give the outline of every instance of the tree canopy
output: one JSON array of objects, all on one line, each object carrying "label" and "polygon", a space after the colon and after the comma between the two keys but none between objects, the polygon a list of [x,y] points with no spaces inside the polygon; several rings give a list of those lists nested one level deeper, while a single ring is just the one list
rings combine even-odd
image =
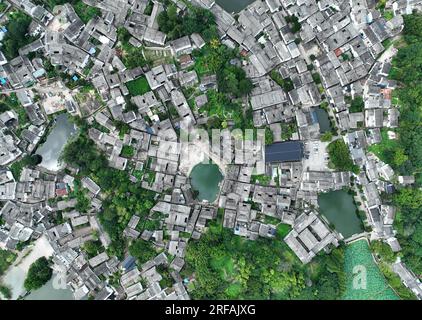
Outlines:
[{"label": "tree canopy", "polygon": [[20,11],[13,11],[9,16],[9,20],[6,26],[7,32],[2,42],[3,43],[2,50],[6,58],[10,60],[14,58],[18,55],[18,50],[22,47],[30,43],[36,39],[28,35],[28,28],[32,21],[31,17]]},{"label": "tree canopy", "polygon": [[178,12],[177,6],[174,4],[169,4],[164,11],[163,11],[158,15],[157,20],[160,30],[167,34],[169,40],[176,39],[186,35],[190,35],[194,33],[198,33],[207,41],[218,37],[217,29],[215,23],[215,16],[208,10],[194,6],[189,8],[187,11],[182,11]]},{"label": "tree canopy", "polygon": [[26,278],[24,284],[25,289],[29,291],[39,289],[51,279],[52,275],[52,270],[49,265],[49,261],[45,257],[41,257],[33,263],[30,267]]},{"label": "tree canopy", "polygon": [[356,96],[351,102],[350,109],[349,107],[349,112],[352,113],[362,112],[364,107],[364,103],[363,98],[362,96]]},{"label": "tree canopy", "polygon": [[137,241],[132,242],[130,246],[129,247],[129,253],[134,257],[135,257],[140,265],[155,257],[157,253],[150,242],[141,239],[135,240]]},{"label": "tree canopy", "polygon": [[[108,161],[103,154],[95,147],[95,143],[87,136],[82,123],[82,130],[80,134],[66,145],[61,155],[61,160],[68,164],[79,168],[80,170],[78,177],[89,176],[95,181],[108,196],[103,202],[102,209],[99,215],[99,219],[105,230],[113,241],[108,249],[110,255],[114,255],[122,257],[126,248],[126,242],[122,234],[124,229],[132,216],[135,212],[146,220],[150,210],[153,206],[155,193],[142,188],[137,184],[130,181],[128,172],[115,169],[108,166]],[[78,195],[77,193],[78,203],[85,208],[85,198],[84,194]]]},{"label": "tree canopy", "polygon": [[345,278],[343,272],[344,256],[342,248],[335,249],[330,255],[317,256],[311,263],[311,267],[305,267],[281,239],[266,239],[260,238],[254,241],[250,241],[234,235],[232,231],[223,227],[221,217],[216,221],[212,221],[207,232],[197,241],[193,241],[188,247],[186,258],[186,265],[183,272],[188,275],[191,270],[195,275],[191,296],[196,299],[339,299],[345,287]]},{"label": "tree canopy", "polygon": [[383,154],[383,160],[390,164],[397,173],[403,175],[416,175],[416,185],[407,187],[400,187],[392,197],[392,202],[397,208],[397,213],[395,221],[395,228],[398,232],[397,237],[402,248],[403,261],[416,273],[422,274],[422,190],[419,188],[421,184],[422,156],[422,28],[422,16],[419,12],[404,16],[404,28],[403,33],[404,43],[399,47],[396,55],[393,59],[389,78],[396,80],[401,85],[393,93],[393,97],[399,105],[400,111],[400,117],[399,126],[396,130],[399,139],[394,143],[390,143]]},{"label": "tree canopy", "polygon": [[330,157],[330,161],[336,170],[343,171],[350,171],[355,172],[360,169],[354,164],[349,151],[348,147],[342,139],[338,139],[330,143],[327,148]]}]

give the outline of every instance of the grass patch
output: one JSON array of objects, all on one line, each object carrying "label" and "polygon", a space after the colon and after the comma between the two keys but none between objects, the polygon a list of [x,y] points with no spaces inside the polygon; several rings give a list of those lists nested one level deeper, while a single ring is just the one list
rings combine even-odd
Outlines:
[{"label": "grass patch", "polygon": [[292,229],[290,225],[286,224],[280,224],[277,226],[276,233],[276,234],[279,239],[283,239],[291,230]]},{"label": "grass patch", "polygon": [[97,16],[101,16],[101,10],[95,7],[92,7],[87,5],[80,0],[74,4],[73,5],[74,8],[76,13],[85,24],[91,20],[93,18]]},{"label": "grass patch", "polygon": [[209,64],[209,60],[207,56],[208,55],[202,55],[197,57],[196,56],[194,70],[196,71],[199,77],[212,73],[212,71]]},{"label": "grass patch", "polygon": [[128,87],[129,93],[133,96],[135,96],[142,95],[150,91],[151,91],[151,89],[145,77],[141,77],[139,78],[126,83],[127,89]]},{"label": "grass patch", "polygon": [[252,175],[251,178],[251,183],[256,184],[267,186],[271,180],[271,177],[267,175],[263,174],[259,175]]},{"label": "grass patch", "polygon": [[131,146],[124,145],[122,149],[121,154],[122,157],[130,158],[134,156],[135,152],[134,148]]},{"label": "grass patch", "polygon": [[382,127],[381,132],[381,142],[377,144],[374,144],[368,147],[368,151],[373,153],[378,157],[384,162],[391,163],[390,158],[391,160],[391,154],[395,152],[395,150],[399,149],[400,147],[398,140],[394,139],[389,139],[388,134],[388,129]]}]

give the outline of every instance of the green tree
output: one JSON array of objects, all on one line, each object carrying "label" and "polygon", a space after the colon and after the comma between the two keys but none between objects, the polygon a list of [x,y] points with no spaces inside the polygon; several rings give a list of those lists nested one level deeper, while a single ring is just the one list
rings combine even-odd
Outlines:
[{"label": "green tree", "polygon": [[364,107],[364,103],[363,98],[362,96],[356,96],[351,102],[350,109],[349,107],[349,112],[352,113],[362,112]]},{"label": "green tree", "polygon": [[14,11],[9,14],[9,20],[6,25],[7,33],[2,41],[3,45],[2,47],[2,51],[8,60],[15,58],[18,54],[18,50],[22,47],[37,39],[28,35],[28,29],[30,24],[32,20],[31,17],[20,11]]},{"label": "green tree", "polygon": [[180,37],[194,33],[199,33],[206,41],[210,41],[211,39],[218,38],[218,35],[215,23],[215,16],[208,10],[194,6],[190,7],[187,11],[178,13],[176,5],[170,4],[166,6],[165,10],[160,13],[157,18],[157,22],[161,31],[167,34],[169,40],[173,40]]},{"label": "green tree", "polygon": [[377,254],[380,258],[381,259],[386,262],[391,263],[395,262],[396,258],[396,256],[389,245],[381,241],[372,241],[371,244],[371,250]]},{"label": "green tree", "polygon": [[332,140],[333,136],[333,134],[329,131],[327,132],[325,132],[321,137],[321,141],[324,142],[330,142]]},{"label": "green tree", "polygon": [[155,249],[152,246],[150,242],[145,241],[141,239],[134,241],[129,247],[129,251],[131,255],[137,259],[138,263],[138,264],[142,264],[155,257],[156,253]]},{"label": "green tree", "polygon": [[100,253],[105,250],[104,249],[100,241],[94,241],[93,240],[85,242],[82,248],[86,253],[89,259],[90,258],[94,257]]},{"label": "green tree", "polygon": [[244,78],[239,81],[238,89],[239,87],[239,94],[242,96],[244,96],[248,94],[252,91],[253,87],[251,80],[246,78]]},{"label": "green tree", "polygon": [[341,171],[348,171],[357,172],[359,169],[353,162],[350,155],[348,147],[342,139],[338,139],[330,143],[327,147],[331,162],[335,169]]},{"label": "green tree", "polygon": [[7,299],[11,299],[12,296],[10,288],[4,285],[0,284],[0,293]]},{"label": "green tree", "polygon": [[396,192],[394,196],[394,200],[395,204],[399,206],[400,208],[417,209],[422,209],[422,190],[414,188],[404,188],[400,189]]},{"label": "green tree", "polygon": [[393,162],[396,167],[398,167],[404,164],[409,159],[407,155],[405,154],[403,149],[399,148],[398,149],[394,151],[394,155]]},{"label": "green tree", "polygon": [[51,279],[52,275],[52,270],[49,265],[49,261],[45,257],[41,257],[33,263],[30,267],[26,278],[24,284],[25,289],[29,291],[39,289]]}]

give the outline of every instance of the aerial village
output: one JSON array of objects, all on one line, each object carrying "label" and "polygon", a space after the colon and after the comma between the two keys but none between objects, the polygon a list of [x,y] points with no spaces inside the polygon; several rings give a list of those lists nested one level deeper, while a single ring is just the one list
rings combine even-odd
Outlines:
[{"label": "aerial village", "polygon": [[[13,109],[0,112],[0,248],[13,250],[42,238],[47,239],[53,250],[54,271],[63,273],[75,299],[149,299],[190,300],[185,279],[179,274],[184,267],[187,247],[206,233],[209,222],[221,215],[221,224],[236,235],[253,241],[261,237],[274,239],[278,223],[289,225],[291,230],[282,239],[302,263],[307,264],[319,254],[327,254],[341,243],[364,237],[371,241],[380,239],[398,253],[401,249],[394,229],[395,207],[384,203],[380,193],[393,193],[396,184],[409,185],[414,183],[414,176],[397,176],[390,166],[368,151],[369,147],[380,142],[382,130],[387,129],[390,139],[395,139],[392,129],[398,126],[400,114],[392,96],[397,84],[388,78],[395,49],[385,45],[403,30],[403,15],[421,7],[422,1],[388,1],[387,6],[393,13],[392,19],[386,20],[376,8],[374,0],[274,0],[256,1],[237,14],[230,14],[212,0],[172,1],[179,12],[187,11],[193,5],[209,10],[215,17],[220,44],[241,53],[229,62],[243,71],[252,84],[248,94],[238,99],[242,109],[250,108],[248,115],[252,128],[266,128],[266,145],[258,145],[243,162],[234,161],[226,165],[218,164],[222,175],[215,197],[200,200],[189,175],[196,163],[182,163],[183,151],[179,144],[182,125],[192,128],[207,127],[213,120],[208,107],[219,85],[216,74],[203,70],[204,64],[198,53],[209,45],[198,32],[173,39],[159,29],[157,18],[166,5],[156,0],[82,0],[85,5],[97,9],[99,14],[84,22],[69,2],[52,9],[29,0],[2,0],[6,10],[19,10],[32,18],[29,28],[35,40],[19,48],[18,56],[10,60],[0,51],[0,91],[21,106],[24,114]],[[140,265],[126,250],[121,260],[107,250],[91,256],[82,249],[87,242],[98,241],[107,249],[113,241],[98,217],[106,202],[110,190],[103,190],[93,176],[80,177],[79,168],[62,162],[59,168],[49,168],[40,164],[22,160],[32,158],[54,126],[56,115],[82,119],[88,124],[87,135],[105,156],[110,168],[129,172],[130,181],[154,197],[147,217],[130,212],[122,235],[128,242],[140,239],[149,242],[159,253]],[[347,238],[319,213],[318,194],[351,187],[355,192],[354,198],[363,214],[364,230]],[[339,170],[331,165],[327,146],[333,141],[345,142],[353,163],[353,170]],[[422,287],[417,276],[398,260],[392,267],[402,281],[418,298],[422,298]],[[149,63],[143,66],[129,67],[122,46],[138,49]],[[81,191],[89,201],[86,210],[78,210],[78,197],[73,196]],[[227,118],[222,127],[230,129],[236,125],[236,118]],[[145,220],[154,220],[152,227],[144,228]],[[234,147],[225,157],[234,159]],[[257,162],[261,167],[263,174],[255,173]],[[356,108],[351,107],[360,98],[362,103]],[[83,126],[76,120],[75,127]]]}]

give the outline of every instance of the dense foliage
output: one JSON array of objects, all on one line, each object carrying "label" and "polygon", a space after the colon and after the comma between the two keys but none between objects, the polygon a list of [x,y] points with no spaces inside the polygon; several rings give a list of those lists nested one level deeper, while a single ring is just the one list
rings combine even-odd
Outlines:
[{"label": "dense foliage", "polygon": [[11,299],[12,296],[10,288],[4,285],[0,284],[0,294],[1,294],[7,299]]},{"label": "dense foliage", "polygon": [[165,10],[158,15],[157,20],[160,30],[167,34],[169,40],[173,40],[189,34],[198,33],[207,41],[218,37],[217,29],[215,23],[215,19],[212,13],[208,10],[194,6],[190,7],[188,11],[182,12],[183,11],[178,12],[177,6],[174,4],[168,4]]},{"label": "dense foliage", "polygon": [[294,89],[294,86],[292,80],[289,78],[283,79],[280,73],[275,70],[272,70],[270,74],[271,78],[285,91],[288,92]]},{"label": "dense foliage", "polygon": [[82,247],[83,251],[87,254],[88,258],[92,258],[104,251],[101,241],[97,240],[92,240],[84,243]]},{"label": "dense foliage", "polygon": [[86,23],[93,18],[97,16],[101,16],[101,10],[95,7],[87,5],[81,0],[35,0],[34,3],[45,6],[46,6],[51,12],[56,5],[62,5],[68,3],[72,5],[76,13],[83,22]]},{"label": "dense foliage", "polygon": [[206,111],[209,117],[207,125],[208,129],[216,129],[227,128],[229,120],[234,123],[233,128],[253,128],[251,109],[244,111],[237,98],[247,94],[252,90],[252,83],[246,76],[245,71],[238,66],[240,62],[239,52],[219,43],[218,39],[211,42],[199,50],[195,50],[192,54],[195,59],[195,64],[194,68],[200,78],[207,75],[216,74],[219,91],[213,90],[208,90],[207,94],[208,98],[208,103],[200,109]]},{"label": "dense foliage", "polygon": [[26,278],[24,284],[25,289],[29,291],[39,289],[51,279],[52,275],[52,270],[49,265],[49,261],[45,257],[41,257],[33,263],[30,267]]},{"label": "dense foliage", "polygon": [[28,29],[31,23],[32,19],[27,15],[20,11],[15,11],[10,14],[8,23],[6,25],[7,32],[2,42],[2,51],[7,59],[11,59],[15,58],[18,54],[18,50],[22,47],[30,43],[36,39],[28,35]]},{"label": "dense foliage", "polygon": [[274,239],[259,239],[253,242],[235,235],[231,229],[222,228],[221,219],[212,222],[207,232],[197,241],[191,242],[188,248],[186,259],[187,264],[183,272],[188,276],[193,271],[195,280],[189,286],[193,298],[198,299],[338,299],[345,287],[343,269],[344,257],[342,248],[336,249],[329,255],[319,256],[312,261],[309,268],[303,265],[280,238]]},{"label": "dense foliage", "polygon": [[139,239],[135,241],[129,246],[129,252],[132,256],[136,258],[139,265],[140,265],[155,257],[157,253],[150,242],[140,239]]},{"label": "dense foliage", "polygon": [[397,55],[393,59],[390,77],[402,85],[393,93],[397,97],[400,110],[400,117],[399,128],[395,129],[398,134],[398,141],[388,143],[384,139],[382,144],[386,144],[381,158],[392,166],[398,174],[407,175],[415,174],[417,179],[416,185],[412,187],[400,188],[392,198],[392,203],[399,209],[395,221],[395,227],[398,232],[397,236],[402,248],[403,261],[417,274],[422,274],[422,190],[418,187],[420,183],[420,175],[422,168],[422,50],[422,15],[417,13],[403,16],[405,24],[403,32],[404,44],[399,47]]},{"label": "dense foliage", "polygon": [[136,47],[129,43],[131,35],[127,29],[123,27],[119,27],[117,30],[117,39],[119,42],[116,52],[121,59],[123,63],[127,68],[131,69],[139,67],[144,67],[150,62],[143,56],[143,47]]},{"label": "dense foliage", "polygon": [[102,211],[99,215],[100,221],[104,228],[111,238],[112,242],[108,249],[110,255],[123,256],[126,245],[125,239],[123,238],[122,233],[133,214],[136,213],[145,219],[154,203],[153,201],[155,193],[141,188],[139,184],[134,183],[130,181],[128,172],[115,169],[108,166],[108,162],[104,155],[100,153],[98,149],[94,147],[95,143],[87,137],[84,126],[82,126],[82,132],[65,146],[61,156],[62,161],[80,169],[79,177],[88,176],[92,178],[101,188],[108,197],[103,202],[103,207]]},{"label": "dense foliage", "polygon": [[362,112],[364,107],[364,103],[363,98],[362,96],[357,96],[352,100],[350,105],[349,112],[352,113]]},{"label": "dense foliage", "polygon": [[397,131],[399,138],[399,145],[405,150],[406,160],[398,164],[392,164],[394,169],[398,170],[402,174],[410,174],[422,171],[422,71],[422,15],[417,14],[403,16],[405,20],[404,37],[406,41],[406,45],[399,48],[398,52],[393,61],[393,67],[391,71],[390,77],[400,82],[404,86],[395,91],[400,107],[400,123]]},{"label": "dense foliage", "polygon": [[231,49],[226,46],[219,43],[218,40],[213,40],[211,44],[204,47],[200,50],[193,51],[193,55],[196,59],[196,64],[195,69],[200,76],[204,73],[216,73],[219,91],[236,98],[249,94],[253,88],[251,80],[247,78],[244,70],[239,66],[240,62],[239,53],[237,50]]},{"label": "dense foliage", "polygon": [[251,80],[246,77],[246,73],[243,69],[239,67],[234,65],[226,64],[219,69],[217,75],[219,90],[222,92],[230,94],[236,97],[240,97],[249,94],[253,88]]},{"label": "dense foliage", "polygon": [[389,245],[383,242],[378,240],[379,241],[371,241],[371,249],[375,256],[377,260],[379,268],[382,273],[387,280],[389,284],[399,296],[403,299],[415,299],[414,294],[407,288],[403,284],[401,280],[397,274],[392,271],[391,263],[395,262],[398,255],[394,253]]},{"label": "dense foliage", "polygon": [[16,258],[16,254],[10,251],[0,249],[0,278],[3,274],[14,261]]},{"label": "dense foliage", "polygon": [[70,196],[76,198],[77,202],[75,208],[78,211],[84,213],[88,211],[91,206],[91,199],[86,195],[87,191],[86,189],[83,189],[79,180],[75,180],[74,183],[74,189]]},{"label": "dense foliage", "polygon": [[10,167],[10,169],[15,179],[19,178],[22,171],[24,167],[31,166],[29,167],[35,166],[41,163],[42,161],[42,156],[41,156],[37,154],[32,154],[34,155],[28,155],[24,156],[21,160],[14,162]]},{"label": "dense foliage", "polygon": [[395,220],[395,228],[397,229],[398,233],[397,237],[402,247],[402,253],[404,260],[413,271],[419,274],[422,274],[422,221],[421,217],[422,211],[422,189],[408,187],[406,188],[399,189],[393,198],[393,203],[398,209],[398,213]]},{"label": "dense foliage", "polygon": [[338,139],[330,143],[327,148],[330,158],[330,162],[335,169],[341,171],[348,171],[357,172],[359,169],[353,162],[350,155],[348,147],[342,139]]},{"label": "dense foliage", "polygon": [[[73,6],[75,10],[76,13],[85,24],[89,22],[92,19],[98,16],[101,16],[101,10],[95,7],[89,6],[85,4],[82,0],[76,0],[78,1],[73,1]],[[65,1],[68,2],[70,1]]]},{"label": "dense foliage", "polygon": [[298,33],[301,29],[301,25],[299,21],[299,18],[294,15],[290,16],[286,16],[285,19],[290,25],[290,30],[291,28],[292,33]]}]

